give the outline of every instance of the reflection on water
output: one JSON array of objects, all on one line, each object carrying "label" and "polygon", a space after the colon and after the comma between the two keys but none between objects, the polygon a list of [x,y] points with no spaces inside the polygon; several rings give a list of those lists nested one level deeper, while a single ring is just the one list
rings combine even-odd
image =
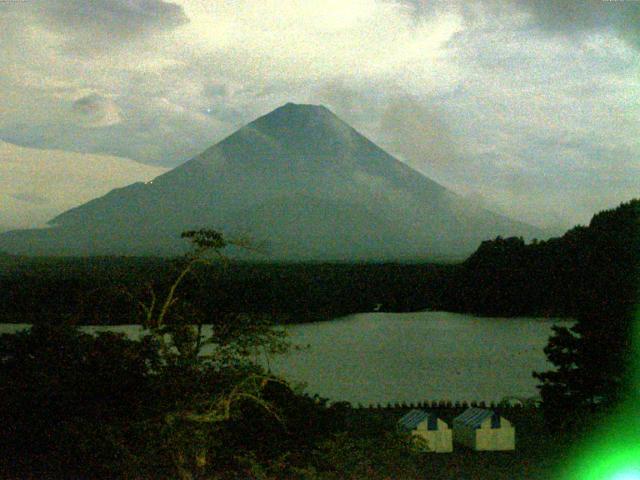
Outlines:
[{"label": "reflection on water", "polygon": [[[554,324],[570,325],[568,321],[519,318],[483,318],[444,312],[418,312],[405,314],[371,313],[353,315],[332,321],[288,326],[290,338],[294,344],[309,347],[285,355],[270,358],[268,364],[272,370],[295,382],[305,382],[307,392],[336,400],[345,400],[361,404],[432,400],[470,400],[498,401],[507,396],[528,397],[537,395],[536,380],[530,375],[533,370],[541,371],[550,368],[543,351]],[[89,331],[123,331],[133,338],[140,336],[140,328],[136,326],[84,327]],[[0,333],[24,329],[26,325],[0,324]]]}]

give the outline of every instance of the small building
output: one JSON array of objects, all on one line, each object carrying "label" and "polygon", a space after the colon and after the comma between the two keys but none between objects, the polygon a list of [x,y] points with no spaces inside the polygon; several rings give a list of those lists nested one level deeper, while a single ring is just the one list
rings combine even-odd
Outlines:
[{"label": "small building", "polygon": [[433,413],[414,409],[409,412],[398,421],[398,428],[404,431],[410,432],[412,436],[418,437],[423,440],[428,451],[437,452],[452,452],[453,448],[452,441],[452,432],[448,425]]},{"label": "small building", "polygon": [[490,410],[478,408],[469,408],[464,412],[453,420],[453,438],[456,443],[466,446],[474,450],[515,450],[515,429],[507,419]]}]

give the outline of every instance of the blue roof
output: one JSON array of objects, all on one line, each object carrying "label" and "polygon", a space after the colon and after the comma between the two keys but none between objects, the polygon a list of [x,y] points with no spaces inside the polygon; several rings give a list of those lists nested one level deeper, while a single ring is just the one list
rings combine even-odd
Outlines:
[{"label": "blue roof", "polygon": [[470,408],[454,419],[454,422],[461,423],[466,426],[477,429],[487,418],[491,418],[491,428],[500,428],[500,416],[493,411],[479,408]]},{"label": "blue roof", "polygon": [[437,417],[435,414],[431,413],[421,410],[414,409],[406,414],[398,421],[398,425],[402,428],[406,430],[414,430],[419,424],[425,420],[429,421],[428,422],[428,430],[437,430]]}]

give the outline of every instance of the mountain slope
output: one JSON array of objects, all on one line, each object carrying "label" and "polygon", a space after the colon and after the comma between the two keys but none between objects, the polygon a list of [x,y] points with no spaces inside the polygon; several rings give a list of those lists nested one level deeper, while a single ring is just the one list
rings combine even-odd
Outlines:
[{"label": "mountain slope", "polygon": [[419,256],[463,255],[474,250],[481,240],[499,235],[522,235],[527,237],[540,235],[535,228],[476,207],[392,157],[321,106],[287,104],[247,125],[193,159],[145,184],[139,183],[114,191],[55,217],[50,223],[55,228],[10,233],[0,236],[0,249],[25,253],[68,254],[167,254],[179,251],[178,237],[181,230],[204,227],[215,228],[231,235],[246,234],[271,243],[271,257],[275,259],[395,259]]}]

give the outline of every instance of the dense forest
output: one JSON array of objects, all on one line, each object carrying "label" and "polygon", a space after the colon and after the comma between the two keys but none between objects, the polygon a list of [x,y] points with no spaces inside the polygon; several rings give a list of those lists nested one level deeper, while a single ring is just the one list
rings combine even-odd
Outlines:
[{"label": "dense forest", "polygon": [[439,306],[446,310],[472,312],[484,315],[516,316],[520,315],[565,316],[571,317],[602,312],[611,313],[612,309],[630,309],[636,302],[635,294],[638,283],[638,253],[640,249],[640,200],[635,200],[595,215],[588,226],[576,226],[561,237],[527,244],[520,238],[498,238],[483,243],[452,275],[445,278],[450,284],[442,289],[448,298]]},{"label": "dense forest", "polygon": [[[379,304],[383,311],[412,311],[432,308],[440,303],[443,296],[441,279],[448,276],[457,267],[445,265],[306,263],[234,263],[231,269],[220,263],[199,266],[194,276],[187,279],[180,290],[190,301],[213,312],[256,313],[269,315],[279,322],[300,322],[329,319],[352,313],[372,311]],[[104,324],[120,324],[131,322],[132,299],[144,298],[152,287],[158,291],[166,291],[176,271],[179,260],[156,258],[99,257],[81,258],[35,258],[5,257],[0,263],[0,322],[39,323],[46,317],[48,321],[70,319],[85,323]]]},{"label": "dense forest", "polygon": [[[577,226],[561,237],[526,244],[522,238],[498,238],[486,241],[465,261],[459,264],[345,263],[235,263],[231,269],[220,263],[199,267],[195,275],[184,282],[183,293],[190,301],[211,311],[230,313],[257,313],[270,315],[278,322],[300,322],[329,319],[348,314],[375,310],[401,312],[427,309],[466,312],[489,316],[532,316],[575,317],[598,309],[607,310],[626,301],[627,309],[634,302],[633,293],[636,268],[638,201],[632,201],[612,210],[596,214],[588,226]],[[148,257],[29,258],[0,256],[0,322],[39,323],[44,313],[48,319],[75,319],[80,322],[102,324],[128,323],[134,305],[130,299],[144,297],[151,287],[159,291],[165,291],[176,270],[176,260]]]}]

